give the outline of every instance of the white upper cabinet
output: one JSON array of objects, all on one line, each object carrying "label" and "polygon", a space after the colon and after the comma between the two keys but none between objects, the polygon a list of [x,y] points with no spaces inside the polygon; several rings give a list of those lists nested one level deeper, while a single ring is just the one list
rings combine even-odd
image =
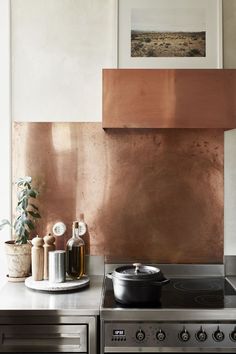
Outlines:
[{"label": "white upper cabinet", "polygon": [[102,120],[102,68],[116,68],[116,0],[12,0],[11,4],[12,38],[12,120],[17,121],[37,122],[44,121],[69,121],[94,122]]}]

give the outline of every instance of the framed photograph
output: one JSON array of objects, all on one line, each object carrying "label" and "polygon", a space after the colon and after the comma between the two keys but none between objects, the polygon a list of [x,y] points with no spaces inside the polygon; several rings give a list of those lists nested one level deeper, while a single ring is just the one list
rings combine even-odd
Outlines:
[{"label": "framed photograph", "polygon": [[118,68],[222,68],[222,0],[117,0],[118,12],[118,21],[117,40],[118,44],[117,53]]}]

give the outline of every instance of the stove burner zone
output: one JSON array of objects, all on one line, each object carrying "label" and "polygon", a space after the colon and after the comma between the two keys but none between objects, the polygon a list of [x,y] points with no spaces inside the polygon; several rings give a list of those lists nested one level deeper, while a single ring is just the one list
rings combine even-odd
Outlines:
[{"label": "stove burner zone", "polygon": [[201,280],[196,280],[198,279],[191,280],[189,279],[185,281],[179,281],[175,282],[173,286],[177,290],[190,292],[201,291],[217,291],[222,290],[222,287],[221,286],[218,282],[214,282],[213,280],[209,282],[204,282]]},{"label": "stove burner zone", "polygon": [[220,307],[218,306],[224,307],[225,304],[229,302],[223,295],[199,295],[201,296],[196,296],[194,299],[196,302],[202,305],[206,305],[208,307]]}]

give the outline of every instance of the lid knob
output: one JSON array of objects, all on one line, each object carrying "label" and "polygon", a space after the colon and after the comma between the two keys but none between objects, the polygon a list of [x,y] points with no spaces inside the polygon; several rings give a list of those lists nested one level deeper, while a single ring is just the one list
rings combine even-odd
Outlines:
[{"label": "lid knob", "polygon": [[140,268],[142,265],[141,263],[133,263],[133,265],[135,268],[135,273],[137,274],[138,273]]}]

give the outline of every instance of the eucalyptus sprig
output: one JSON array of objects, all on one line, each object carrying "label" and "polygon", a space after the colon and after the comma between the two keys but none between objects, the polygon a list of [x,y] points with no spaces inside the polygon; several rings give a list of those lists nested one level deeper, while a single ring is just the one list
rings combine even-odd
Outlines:
[{"label": "eucalyptus sprig", "polygon": [[[19,244],[24,244],[28,242],[31,231],[35,229],[35,225],[36,219],[40,218],[39,210],[37,206],[32,202],[32,199],[36,199],[39,193],[36,189],[32,187],[31,182],[32,184],[32,178],[28,176],[24,177],[25,178],[20,178],[15,182],[17,187],[17,197],[18,201],[16,209],[16,218],[14,222],[13,227],[15,231],[15,235],[16,237],[15,242]],[[8,220],[5,219],[0,222],[0,231],[6,224],[10,225]]]}]

